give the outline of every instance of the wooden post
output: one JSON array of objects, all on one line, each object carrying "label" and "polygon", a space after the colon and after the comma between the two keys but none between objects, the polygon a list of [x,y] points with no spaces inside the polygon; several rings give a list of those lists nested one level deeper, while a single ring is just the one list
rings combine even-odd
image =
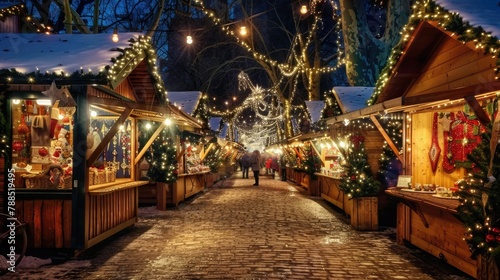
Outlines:
[{"label": "wooden post", "polygon": [[477,279],[480,280],[493,280],[500,279],[500,275],[499,270],[500,259],[498,258],[491,258],[487,259],[484,257],[480,256],[479,258],[478,256],[478,264],[477,269],[478,267]]}]

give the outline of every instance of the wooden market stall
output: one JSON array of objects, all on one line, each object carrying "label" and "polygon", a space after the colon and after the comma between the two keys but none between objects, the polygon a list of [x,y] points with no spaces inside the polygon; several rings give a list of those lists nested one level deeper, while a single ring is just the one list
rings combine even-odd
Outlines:
[{"label": "wooden market stall", "polygon": [[318,182],[316,177],[314,174],[316,169],[320,169],[322,165],[320,157],[320,153],[312,143],[313,139],[317,137],[321,137],[322,133],[309,133],[307,134],[299,135],[289,139],[287,144],[282,146],[283,159],[286,163],[286,176],[287,180],[293,182],[297,185],[307,190],[308,194],[312,196],[318,196]]},{"label": "wooden market stall", "polygon": [[[447,18],[457,19],[457,14],[442,13],[442,17],[417,17],[424,10],[429,14],[443,11],[443,7],[415,5],[414,16],[419,19],[407,30],[408,34],[403,34],[407,43],[397,56],[392,58],[394,67],[389,70],[386,80],[380,82],[373,97],[374,104],[347,116],[337,117],[337,123],[347,118],[353,118],[355,114],[361,117],[373,117],[382,111],[389,115],[394,112],[404,112],[404,148],[401,155],[404,176],[400,176],[399,187],[385,191],[397,202],[397,241],[402,244],[411,243],[470,275],[479,279],[498,279],[498,269],[480,257],[472,258],[469,246],[463,239],[468,235],[465,226],[457,217],[458,198],[453,193],[458,181],[465,178],[473,167],[467,157],[481,141],[484,125],[494,121],[489,117],[500,88],[498,73],[498,40],[487,32],[471,26],[457,30],[444,28]],[[481,10],[477,15],[482,18],[485,11]],[[456,9],[461,1],[451,5]],[[475,9],[468,7],[468,14]],[[435,11],[427,11],[431,7],[435,7]]]},{"label": "wooden market stall", "polygon": [[[149,39],[139,34],[121,34],[118,42],[112,42],[109,34],[48,35],[30,34],[31,41],[19,45],[0,65],[9,86],[7,90],[7,119],[12,151],[11,157],[6,163],[6,168],[15,170],[16,199],[15,215],[22,221],[28,223],[29,247],[66,249],[72,252],[88,248],[137,222],[138,208],[138,188],[150,182],[141,179],[139,164],[146,151],[158,134],[159,130],[147,139],[146,144],[141,146],[138,140],[141,122],[159,122],[161,127],[168,126],[164,120],[168,119],[183,130],[196,130],[202,128],[199,123],[166,101],[163,85],[156,71],[154,52]],[[18,34],[3,34],[0,44],[4,50],[11,50],[10,40],[23,40]],[[33,48],[52,50],[33,54]]]},{"label": "wooden market stall", "polygon": [[[378,229],[379,222],[390,226],[392,222],[388,213],[394,212],[395,205],[389,201],[384,191],[391,184],[385,180],[387,172],[382,170],[381,159],[386,153],[390,153],[389,157],[397,166],[401,160],[400,155],[401,146],[396,144],[398,137],[388,132],[396,130],[389,127],[401,123],[401,115],[388,117],[379,110],[374,112],[365,104],[373,93],[373,87],[335,87],[333,91],[335,98],[343,114],[328,119],[329,128],[328,135],[336,145],[339,154],[344,156],[354,138],[362,139],[364,152],[371,172],[381,184],[380,192],[370,197],[362,198],[350,198],[340,187],[342,179],[339,173],[335,173],[335,176],[322,176],[320,183],[320,191],[323,198],[346,212],[355,228],[359,229],[363,228],[373,230]],[[357,206],[353,211],[353,202],[367,209],[366,211],[357,211]],[[363,221],[364,226],[356,226],[356,220]],[[366,212],[366,216],[360,213]]]}]

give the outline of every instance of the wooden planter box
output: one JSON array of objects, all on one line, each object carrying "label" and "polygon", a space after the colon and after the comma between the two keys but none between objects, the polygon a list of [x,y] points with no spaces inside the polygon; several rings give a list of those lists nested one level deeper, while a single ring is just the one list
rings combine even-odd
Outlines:
[{"label": "wooden planter box", "polygon": [[378,230],[378,197],[360,197],[351,199],[352,203],[351,224],[352,227],[357,230]]}]

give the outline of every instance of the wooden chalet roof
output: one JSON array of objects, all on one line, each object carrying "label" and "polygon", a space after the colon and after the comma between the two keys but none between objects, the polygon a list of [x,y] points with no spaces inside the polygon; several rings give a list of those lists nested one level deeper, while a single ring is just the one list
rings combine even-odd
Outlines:
[{"label": "wooden chalet roof", "polygon": [[[424,6],[414,10],[413,16],[420,19],[414,27],[406,27],[415,29],[407,37],[403,36],[405,40],[400,54],[393,63],[388,76],[382,76],[379,80],[371,101],[376,100],[371,106],[330,118],[326,123],[331,124],[340,122],[344,120],[370,116],[381,112],[410,111],[423,109],[454,100],[465,101],[473,108],[481,121],[487,122],[488,118],[477,101],[483,98],[488,98],[500,90],[500,82],[498,70],[500,41],[496,36],[500,35],[492,32],[499,32],[500,24],[497,11],[500,11],[500,6],[490,0],[471,3],[464,0],[439,0],[439,4],[446,6],[439,8],[440,13],[444,16],[448,4],[453,7],[453,14],[449,14],[448,18],[452,18],[454,22],[460,22],[461,14],[467,14],[467,20],[472,20],[471,24],[480,23],[492,29],[486,31],[480,26],[473,26],[465,21],[462,26],[466,31],[454,32],[445,28],[446,24],[431,16],[427,17],[419,14],[430,0],[419,4]],[[482,13],[480,5],[489,5],[488,11]],[[481,39],[463,39],[473,34]],[[479,5],[472,12],[471,5]],[[492,48],[497,55],[491,53]],[[399,54],[399,49],[394,52]]]},{"label": "wooden chalet roof", "polygon": [[496,66],[496,58],[485,54],[470,44],[464,44],[458,40],[449,32],[443,30],[434,22],[421,21],[393,70],[393,73],[388,82],[381,92],[377,100],[378,103],[401,97],[401,105],[412,105],[439,101],[445,99],[458,99],[493,91],[500,90],[500,82],[494,77],[494,70]]},{"label": "wooden chalet roof", "polygon": [[[0,48],[4,54],[0,59],[0,70],[4,71],[5,76],[12,74],[14,78],[8,83],[15,84],[49,84],[55,80],[58,85],[86,84],[99,84],[112,93],[120,95],[126,99],[145,104],[158,104],[163,103],[165,91],[161,78],[155,70],[153,49],[147,38],[137,33],[125,33],[119,34],[119,42],[111,42],[111,34],[28,34],[6,33],[0,35]],[[15,74],[11,69],[16,70]]]}]

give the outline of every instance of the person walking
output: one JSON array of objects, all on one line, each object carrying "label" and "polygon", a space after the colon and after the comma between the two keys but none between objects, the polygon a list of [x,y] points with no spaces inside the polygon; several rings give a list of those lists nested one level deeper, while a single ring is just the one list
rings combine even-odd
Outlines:
[{"label": "person walking", "polygon": [[254,174],[255,183],[252,185],[256,186],[259,186],[259,174],[261,167],[261,158],[260,153],[258,150],[254,150],[251,156],[251,167]]},{"label": "person walking", "polygon": [[243,175],[243,178],[249,178],[249,169],[251,166],[251,162],[250,155],[247,151],[241,158],[241,162]]},{"label": "person walking", "polygon": [[278,169],[279,169],[278,158],[277,156],[273,156],[271,161],[271,165],[272,175],[273,179],[275,179],[275,174]]}]

